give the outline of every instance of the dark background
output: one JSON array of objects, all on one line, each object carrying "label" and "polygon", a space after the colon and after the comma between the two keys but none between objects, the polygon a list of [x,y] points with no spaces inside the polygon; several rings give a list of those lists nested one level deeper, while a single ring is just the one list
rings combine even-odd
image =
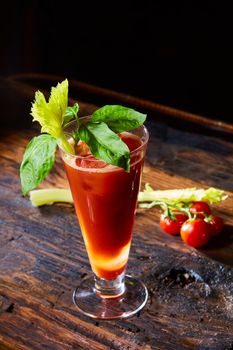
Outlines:
[{"label": "dark background", "polygon": [[232,102],[233,63],[232,12],[226,3],[231,2],[197,1],[142,1],[138,3],[126,1],[122,4],[118,1],[101,2],[67,1],[60,2],[59,1],[9,1],[1,12],[1,42],[0,75],[6,76],[16,73],[37,72],[61,75],[65,77],[79,80],[151,100],[163,104],[214,118],[222,119],[231,122],[233,109]]}]

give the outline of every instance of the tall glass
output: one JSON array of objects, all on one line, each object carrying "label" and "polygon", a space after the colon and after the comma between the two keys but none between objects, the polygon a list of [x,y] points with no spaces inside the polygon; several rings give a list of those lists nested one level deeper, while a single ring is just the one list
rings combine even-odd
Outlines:
[{"label": "tall glass", "polygon": [[[68,153],[59,147],[72,194],[77,215],[93,274],[81,280],[73,295],[73,300],[79,311],[93,318],[108,319],[123,318],[131,316],[143,308],[148,298],[148,292],[145,285],[139,280],[125,274],[131,244],[132,232],[143,165],[149,135],[145,125],[126,133],[122,133],[122,139],[128,146],[130,150],[130,169],[129,173],[118,167],[107,164],[89,155],[75,155]],[[76,122],[71,122],[67,129],[67,138],[72,141],[72,130],[77,128]],[[84,117],[81,122],[87,122],[90,117]]]}]

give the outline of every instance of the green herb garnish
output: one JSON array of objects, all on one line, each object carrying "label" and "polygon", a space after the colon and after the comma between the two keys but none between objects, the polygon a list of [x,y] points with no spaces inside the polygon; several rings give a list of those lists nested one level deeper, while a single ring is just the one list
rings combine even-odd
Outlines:
[{"label": "green herb garnish", "polygon": [[121,167],[127,171],[129,171],[130,167],[129,160],[130,162],[130,152],[128,146],[123,142],[119,136],[110,129],[106,123],[102,122],[97,123],[93,122],[89,122],[88,124],[81,124],[78,132],[80,139],[86,143],[89,147],[91,152],[97,159],[101,159],[107,163]]},{"label": "green herb garnish", "polygon": [[29,143],[26,148],[21,165],[20,170],[20,176],[21,180],[22,192],[25,195],[31,190],[41,183],[48,174],[53,166],[55,161],[55,152],[57,147],[57,143],[55,138],[48,134],[44,134],[33,138]]},{"label": "green herb garnish", "polygon": [[20,175],[22,191],[24,196],[39,185],[49,173],[54,164],[55,158],[55,154],[57,147],[57,142],[67,152],[74,154],[74,147],[67,139],[64,133],[67,124],[73,120],[77,119],[77,129],[72,135],[75,143],[81,140],[87,144],[95,157],[108,163],[120,167],[129,173],[130,167],[130,152],[127,145],[121,139],[117,134],[124,131],[129,131],[142,125],[146,119],[146,115],[136,111],[133,109],[118,105],[107,105],[95,111],[92,115],[89,122],[84,124],[78,116],[79,106],[76,102],[73,107],[68,106],[68,81],[67,79],[52,88],[48,103],[42,92],[38,91],[35,94],[35,100],[32,104],[31,113],[33,120],[40,122],[42,135],[33,138],[26,148],[20,168]]},{"label": "green herb garnish", "polygon": [[77,120],[77,115],[79,110],[79,106],[78,103],[75,103],[73,107],[69,106],[66,109],[65,116],[64,114],[63,127],[64,127],[71,121],[76,118]]},{"label": "green herb garnish", "polygon": [[92,117],[92,121],[97,122],[105,122],[112,131],[119,133],[125,131],[129,131],[142,125],[145,121],[146,115],[136,111],[133,109],[118,105],[106,105],[93,113]]},{"label": "green herb garnish", "polygon": [[66,78],[62,83],[58,83],[56,88],[52,86],[50,97],[48,103],[46,100],[42,92],[37,91],[35,95],[35,100],[33,104],[32,103],[31,114],[33,117],[33,121],[38,121],[41,126],[41,131],[49,134],[55,138],[60,141],[64,149],[72,154],[74,151],[72,145],[69,143],[64,134],[63,131],[64,122],[67,109],[68,97],[68,82]]}]

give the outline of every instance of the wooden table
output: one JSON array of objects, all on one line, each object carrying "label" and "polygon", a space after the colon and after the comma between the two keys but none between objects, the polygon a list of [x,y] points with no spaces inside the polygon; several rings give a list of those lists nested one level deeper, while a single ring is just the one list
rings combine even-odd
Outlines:
[{"label": "wooden table", "polygon": [[[233,349],[233,187],[233,126],[153,103],[70,80],[70,102],[77,100],[81,107],[81,115],[89,114],[99,105],[119,103],[148,112],[147,126],[151,134],[141,186],[148,182],[156,189],[169,189],[191,187],[206,188],[212,186],[224,189],[230,197],[220,204],[213,206],[213,210],[225,219],[224,233],[217,237],[204,249],[195,249],[183,243],[179,236],[173,237],[162,232],[158,225],[160,211],[156,208],[138,212],[135,222],[133,241],[127,271],[140,277],[148,287],[150,296],[147,305],[141,313],[129,319],[114,321],[102,321],[89,319],[78,312],[72,301],[72,293],[78,281],[91,271],[74,210],[71,205],[59,204],[37,208],[33,207],[28,198],[21,195],[19,179],[19,167],[25,147],[29,139],[39,131],[36,125],[31,123],[30,106],[37,88],[45,92],[64,78],[32,74],[0,79],[1,106],[0,171],[0,349],[51,350],[86,349],[90,350],[117,349],[121,350],[132,349],[217,349]],[[56,168],[41,187],[57,186],[61,187],[68,186],[63,169],[58,158]]]}]

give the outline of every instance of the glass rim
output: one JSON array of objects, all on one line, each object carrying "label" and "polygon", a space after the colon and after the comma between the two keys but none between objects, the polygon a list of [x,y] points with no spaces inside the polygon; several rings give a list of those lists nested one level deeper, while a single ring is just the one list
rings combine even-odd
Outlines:
[{"label": "glass rim", "polygon": [[[143,129],[144,131],[144,135],[142,135],[146,138],[143,140],[141,145],[132,151],[130,151],[130,155],[132,155],[137,152],[141,150],[147,143],[149,139],[149,134],[148,130],[144,124],[136,128],[132,129],[128,131],[125,131],[130,133],[131,131],[136,130]],[[71,157],[77,159],[84,159],[88,161],[89,162],[98,162],[101,160],[97,159],[87,159],[86,156],[78,155],[71,153],[65,150],[64,149],[60,144],[58,141],[58,146],[60,150]],[[67,123],[65,128],[67,128],[71,125],[75,123],[77,124],[77,120],[73,120],[68,123]],[[64,129],[64,133],[66,137],[68,135],[73,138],[71,132],[66,132]],[[90,118],[91,116],[89,115],[78,118],[81,119],[79,120]]]}]

